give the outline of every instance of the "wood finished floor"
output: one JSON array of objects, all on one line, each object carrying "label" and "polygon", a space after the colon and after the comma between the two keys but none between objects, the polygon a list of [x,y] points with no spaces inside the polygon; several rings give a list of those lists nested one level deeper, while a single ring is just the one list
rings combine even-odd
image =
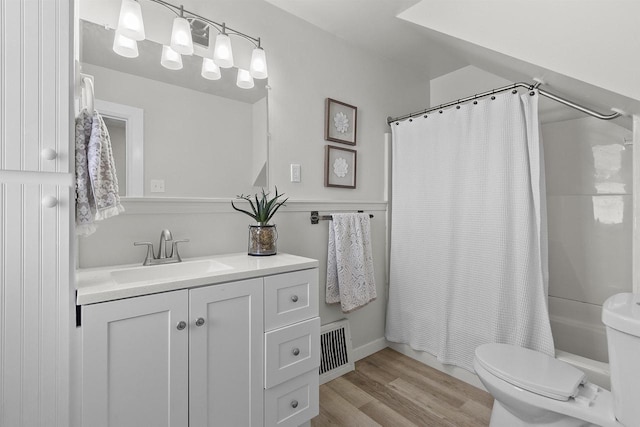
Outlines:
[{"label": "wood finished floor", "polygon": [[362,427],[372,426],[467,427],[488,426],[493,402],[491,395],[399,353],[387,348],[357,362],[354,371],[333,380],[320,386],[320,414],[311,421],[311,427],[337,426]]}]

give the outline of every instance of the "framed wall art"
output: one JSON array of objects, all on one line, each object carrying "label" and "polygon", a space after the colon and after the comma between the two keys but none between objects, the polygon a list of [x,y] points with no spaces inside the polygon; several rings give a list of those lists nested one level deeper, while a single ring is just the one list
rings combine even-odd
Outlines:
[{"label": "framed wall art", "polygon": [[325,140],[352,145],[356,145],[357,119],[357,107],[330,98],[326,98],[325,114]]},{"label": "framed wall art", "polygon": [[356,150],[349,149],[326,145],[325,158],[325,187],[349,188],[356,189],[356,166],[357,154]]}]

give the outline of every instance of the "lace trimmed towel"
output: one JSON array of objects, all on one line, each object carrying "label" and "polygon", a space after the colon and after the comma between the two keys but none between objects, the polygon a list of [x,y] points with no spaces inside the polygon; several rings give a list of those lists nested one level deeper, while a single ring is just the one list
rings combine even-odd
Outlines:
[{"label": "lace trimmed towel", "polygon": [[96,227],[94,221],[102,220],[118,214],[124,210],[120,203],[118,184],[109,133],[103,120],[96,110],[91,114],[84,108],[76,119],[76,138],[75,142],[76,172],[76,230],[79,235],[89,235],[95,232]]},{"label": "lace trimmed towel", "polygon": [[365,305],[376,298],[376,286],[374,276],[372,250],[370,234],[370,220],[368,214],[355,213],[357,214],[333,214],[329,227],[326,296],[326,303],[340,303],[343,312],[350,312]]}]

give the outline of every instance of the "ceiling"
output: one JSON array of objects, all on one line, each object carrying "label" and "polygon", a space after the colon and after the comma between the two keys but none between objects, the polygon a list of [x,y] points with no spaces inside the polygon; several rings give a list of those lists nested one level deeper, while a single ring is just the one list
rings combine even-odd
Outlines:
[{"label": "ceiling", "polygon": [[446,45],[434,38],[425,35],[421,27],[396,17],[421,0],[320,0],[265,0],[268,2],[356,46],[399,63],[404,63],[418,70],[423,70],[426,78],[432,79],[470,64],[467,60],[449,49]]},{"label": "ceiling", "polygon": [[[502,53],[410,21],[420,22],[420,13],[429,14],[430,7],[438,7],[438,1],[432,0],[426,3],[421,0],[264,0],[362,49],[424,72],[425,78],[431,80],[469,65],[476,67],[512,82],[531,82],[534,77],[542,78],[547,90],[558,93],[603,113],[609,113],[609,107],[614,106],[628,112],[640,109],[640,102],[602,88]],[[541,97],[540,113],[557,120],[580,116],[576,111]],[[500,6],[500,1],[485,0],[485,15],[476,20],[476,25],[482,28],[483,22],[492,26],[492,7]],[[455,9],[466,6],[464,1],[459,1],[450,8],[458,15],[473,20],[466,9]],[[518,0],[513,5],[516,11],[529,6],[528,0]],[[615,119],[626,127],[631,126],[628,119]],[[415,11],[421,7],[426,7],[427,11]],[[564,26],[571,30],[572,25]]]}]

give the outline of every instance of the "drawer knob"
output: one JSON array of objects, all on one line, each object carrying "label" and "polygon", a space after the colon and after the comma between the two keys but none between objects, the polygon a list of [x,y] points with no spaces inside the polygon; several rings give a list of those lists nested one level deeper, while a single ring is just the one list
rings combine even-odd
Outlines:
[{"label": "drawer knob", "polygon": [[44,207],[48,208],[52,208],[56,206],[57,206],[58,202],[57,198],[53,196],[49,195],[43,197],[41,202]]},{"label": "drawer knob", "polygon": [[46,160],[54,160],[57,156],[57,152],[52,148],[44,148],[41,152],[41,157]]},{"label": "drawer knob", "polygon": [[200,317],[196,320],[196,323],[195,321],[196,326],[200,327],[200,326],[204,325],[205,321],[204,318]]},{"label": "drawer knob", "polygon": [[293,400],[291,403],[291,407],[295,409],[296,408],[298,407],[298,402],[297,400]]},{"label": "drawer knob", "polygon": [[298,297],[297,295],[293,295],[291,298],[292,302],[294,302],[294,303],[298,301]]},{"label": "drawer knob", "polygon": [[295,356],[297,356],[301,353],[300,352],[299,348],[295,348],[292,350],[292,354]]},{"label": "drawer knob", "polygon": [[185,321],[181,321],[179,322],[178,322],[177,326],[176,326],[178,330],[183,330],[185,329],[187,325]]}]

